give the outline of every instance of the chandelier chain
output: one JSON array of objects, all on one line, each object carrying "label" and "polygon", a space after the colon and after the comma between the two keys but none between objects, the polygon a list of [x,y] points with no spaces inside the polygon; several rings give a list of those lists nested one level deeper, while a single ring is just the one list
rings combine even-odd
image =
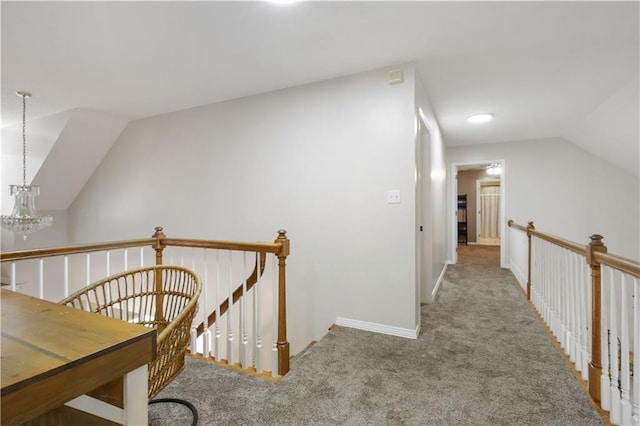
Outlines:
[{"label": "chandelier chain", "polygon": [[26,94],[22,94],[22,101],[23,105],[22,112],[22,119],[23,123],[22,127],[23,157],[23,186],[26,186],[26,98]]}]

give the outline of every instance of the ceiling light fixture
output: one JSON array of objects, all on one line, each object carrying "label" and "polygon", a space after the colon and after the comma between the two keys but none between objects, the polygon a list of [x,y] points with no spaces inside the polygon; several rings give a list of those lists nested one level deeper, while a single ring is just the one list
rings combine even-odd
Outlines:
[{"label": "ceiling light fixture", "polygon": [[268,2],[273,3],[280,5],[287,5],[299,2],[301,0],[267,0]]},{"label": "ceiling light fixture", "polygon": [[491,121],[493,117],[493,114],[489,113],[479,113],[481,114],[476,114],[471,116],[467,118],[468,123],[476,124],[485,123]]},{"label": "ceiling light fixture", "polygon": [[497,176],[501,175],[502,171],[502,167],[500,163],[491,163],[487,168],[487,174],[493,176]]},{"label": "ceiling light fixture", "polygon": [[0,224],[2,228],[15,233],[21,234],[26,241],[28,233],[40,230],[51,225],[53,221],[52,216],[39,216],[35,208],[35,197],[39,195],[40,186],[26,185],[26,98],[31,97],[31,93],[23,91],[19,91],[15,94],[22,98],[22,111],[23,115],[22,136],[23,159],[22,163],[23,169],[23,185],[9,185],[9,189],[10,195],[15,197],[14,207],[10,216],[2,215],[0,220]]}]

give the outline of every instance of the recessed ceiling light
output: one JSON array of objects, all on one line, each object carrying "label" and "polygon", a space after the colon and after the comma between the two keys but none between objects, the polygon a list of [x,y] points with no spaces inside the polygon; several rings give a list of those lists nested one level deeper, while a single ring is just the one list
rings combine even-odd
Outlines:
[{"label": "recessed ceiling light", "polygon": [[268,2],[273,3],[280,5],[287,5],[299,2],[301,0],[267,0]]},{"label": "recessed ceiling light", "polygon": [[476,114],[471,116],[467,118],[467,121],[474,124],[485,123],[493,119],[493,114],[487,113],[479,113],[481,114]]}]

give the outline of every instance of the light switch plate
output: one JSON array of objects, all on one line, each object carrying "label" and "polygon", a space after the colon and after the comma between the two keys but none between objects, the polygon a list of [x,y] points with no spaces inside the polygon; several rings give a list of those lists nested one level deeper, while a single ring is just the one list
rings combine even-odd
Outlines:
[{"label": "light switch plate", "polygon": [[390,204],[397,204],[401,203],[401,194],[400,190],[388,190],[387,197],[387,203]]}]

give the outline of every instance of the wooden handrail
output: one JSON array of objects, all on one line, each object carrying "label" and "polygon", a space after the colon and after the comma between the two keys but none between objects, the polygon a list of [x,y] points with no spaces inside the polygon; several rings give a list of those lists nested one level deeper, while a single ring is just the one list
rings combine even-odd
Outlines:
[{"label": "wooden handrail", "polygon": [[537,231],[532,231],[532,235],[549,242],[576,253],[585,256],[586,252],[585,246],[572,241],[557,237],[553,235]]},{"label": "wooden handrail", "polygon": [[[26,250],[0,253],[0,262],[48,258],[53,257],[148,246],[155,251],[155,262],[158,266],[163,263],[163,252],[166,247],[183,247],[209,249],[216,249],[260,253],[260,271],[255,265],[253,273],[247,279],[247,283],[245,289],[242,284],[234,291],[231,297],[231,302],[228,297],[218,308],[218,316],[222,315],[243,296],[243,291],[251,289],[265,270],[267,253],[273,254],[278,258],[277,283],[277,312],[273,312],[277,317],[277,341],[278,375],[285,375],[289,370],[289,345],[286,334],[286,259],[290,251],[290,242],[284,230],[279,230],[277,239],[273,242],[243,242],[195,239],[169,238],[164,234],[162,227],[156,227],[155,232],[151,238],[96,243],[62,247]],[[204,321],[197,327],[197,335],[201,335],[206,327],[213,325],[216,315],[215,311],[208,315],[207,320],[208,326],[204,326]],[[162,299],[157,298],[157,313],[162,314]]]},{"label": "wooden handrail", "polygon": [[[207,326],[205,327],[204,322],[201,322],[197,327],[197,337],[203,334],[206,328],[211,327],[215,323],[216,317],[220,317],[226,313],[230,306],[228,297],[220,304],[216,314],[216,310],[212,311],[207,318]],[[258,280],[258,264],[257,259],[251,274],[247,279],[246,287],[246,291],[251,290]],[[232,294],[232,304],[235,304],[243,295],[243,283],[241,283]],[[265,269],[266,257],[266,252],[260,252],[260,275],[261,277]]]},{"label": "wooden handrail", "polygon": [[281,249],[281,245],[273,243],[257,243],[224,241],[189,239],[163,238],[163,242],[165,246],[182,247],[231,250],[238,251],[272,253],[277,254]]},{"label": "wooden handrail", "polygon": [[513,220],[509,220],[507,223],[509,227],[520,230],[524,232],[527,232],[527,228],[514,222]]},{"label": "wooden handrail", "polygon": [[599,253],[594,253],[594,259],[602,265],[606,265],[640,279],[640,263],[614,254],[598,252]]},{"label": "wooden handrail", "polygon": [[[539,238],[584,256],[586,254],[586,250],[585,246],[553,235],[538,231],[534,229],[531,230],[531,234]],[[508,226],[512,228],[527,232],[527,227],[517,224],[512,220],[508,220]]]},{"label": "wooden handrail", "polygon": [[156,240],[155,238],[147,238],[145,239],[139,239],[86,244],[71,246],[51,248],[33,249],[0,253],[0,261],[23,260],[35,259],[67,255],[78,254],[127,248],[149,246],[153,244]]},{"label": "wooden handrail", "polygon": [[[591,305],[591,358],[588,369],[588,383],[590,396],[596,403],[600,403],[601,395],[602,360],[601,347],[601,340],[602,314],[601,310],[602,296],[601,292],[602,288],[601,268],[605,265],[634,277],[640,278],[640,262],[612,254],[607,253],[607,248],[603,242],[603,237],[597,234],[591,235],[589,244],[583,245],[548,234],[537,231],[533,228],[533,223],[529,222],[530,226],[526,228],[509,220],[508,225],[513,228],[526,232],[529,237],[532,235],[585,257],[586,262],[589,266],[591,273],[591,292],[592,296]],[[531,258],[531,246],[529,241],[529,258]],[[531,280],[531,271],[529,270],[528,282]]]},{"label": "wooden handrail", "polygon": [[[49,248],[33,249],[0,253],[0,261],[23,260],[36,259],[66,255],[78,254],[137,247],[151,246],[158,240],[155,238],[148,238],[144,239],[138,239],[85,244],[70,246]],[[221,249],[239,251],[255,251],[277,254],[281,249],[281,245],[273,243],[250,243],[227,241],[189,239],[163,238],[164,246],[185,247],[216,249]]]}]

